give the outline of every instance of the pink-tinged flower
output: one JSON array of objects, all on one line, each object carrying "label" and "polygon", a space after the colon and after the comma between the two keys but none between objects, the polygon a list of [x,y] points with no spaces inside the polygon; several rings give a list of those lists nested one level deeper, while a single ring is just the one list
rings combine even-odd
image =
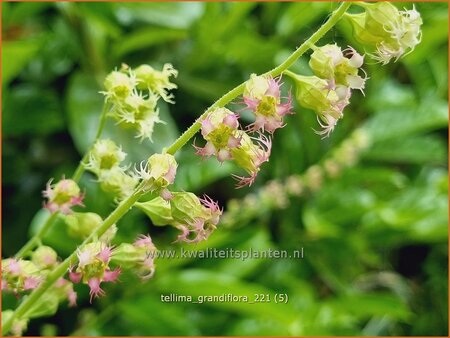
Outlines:
[{"label": "pink-tinged flower", "polygon": [[45,204],[44,202],[44,207],[48,209],[52,213],[60,211],[64,214],[69,214],[72,212],[71,208],[76,205],[83,206],[83,200],[84,196],[81,192],[76,182],[72,180],[68,179],[63,179],[57,183],[52,185],[50,180],[47,184],[46,190],[43,191],[43,196],[49,200]]},{"label": "pink-tinged flower", "polygon": [[334,129],[338,121],[338,120],[331,115],[322,115],[321,117],[317,116],[317,120],[322,129],[321,131],[316,131],[315,129],[315,133],[323,137],[321,138],[323,139],[329,137],[329,136]]},{"label": "pink-tinged flower", "polygon": [[65,279],[63,278],[59,278],[55,284],[55,287],[60,288],[58,287],[62,287],[66,285],[68,284],[66,283],[70,283]]},{"label": "pink-tinged flower", "polygon": [[103,278],[103,282],[116,282],[118,278],[118,277],[121,273],[121,269],[119,268],[117,268],[113,270],[105,270]]},{"label": "pink-tinged flower", "polygon": [[67,298],[69,303],[69,307],[73,307],[77,306],[77,293],[72,289],[74,288],[70,288],[67,292]]},{"label": "pink-tinged flower", "polygon": [[220,163],[221,162],[232,159],[231,149],[238,147],[240,144],[240,139],[237,134],[239,124],[238,120],[239,116],[225,108],[218,108],[209,113],[201,123],[201,133],[204,139],[207,141],[204,147],[199,147],[195,145],[194,146],[196,150],[196,154],[205,157],[216,156]]},{"label": "pink-tinged flower", "polygon": [[19,261],[13,258],[9,260],[8,271],[11,275],[19,275],[21,272],[20,264]]},{"label": "pink-tinged flower", "polygon": [[214,230],[215,230],[222,212],[218,204],[205,194],[202,198],[198,198],[195,194],[183,192],[174,193],[174,198],[171,203],[175,225],[181,232],[176,241],[183,241],[189,243],[195,243],[207,239]]},{"label": "pink-tinged flower", "polygon": [[174,183],[178,164],[177,163],[174,156],[170,154],[164,153],[166,154],[154,154],[144,163],[140,163],[140,169],[136,170],[138,175],[145,183],[144,189],[147,191],[156,191],[161,194],[164,190],[165,197],[166,195],[167,197],[166,188],[173,183]]},{"label": "pink-tinged flower", "polygon": [[23,290],[30,290],[34,289],[38,287],[41,281],[41,278],[35,277],[26,277],[24,280]]},{"label": "pink-tinged flower", "polygon": [[2,278],[1,290],[7,290],[9,289],[7,280],[3,279]]},{"label": "pink-tinged flower", "polygon": [[[71,266],[68,272],[70,280],[74,283],[80,283],[87,284],[90,288],[91,302],[94,297],[100,296],[104,294],[103,290],[100,288],[100,284],[104,282],[115,282],[122,271],[119,267],[114,269],[109,267],[116,249],[100,241],[96,241],[85,245],[85,246],[77,251],[78,262],[75,266]],[[75,304],[76,295],[69,293],[70,289],[67,294],[70,304]]]},{"label": "pink-tinged flower", "polygon": [[105,294],[104,290],[102,290],[100,286],[101,282],[102,281],[98,278],[94,277],[88,280],[88,285],[90,288],[90,303],[92,303],[93,298],[102,296]]},{"label": "pink-tinged flower", "polygon": [[77,252],[78,262],[78,266],[82,268],[86,266],[87,265],[94,263],[94,262],[96,258],[99,253],[96,249],[96,248],[91,247],[87,247],[82,250],[78,250]]},{"label": "pink-tinged flower", "polygon": [[69,279],[74,283],[78,283],[80,282],[82,278],[82,275],[83,274],[72,271],[73,267],[69,268]]},{"label": "pink-tinged flower", "polygon": [[233,158],[237,165],[246,170],[249,175],[248,177],[234,175],[232,176],[238,180],[236,187],[241,188],[248,185],[249,186],[253,183],[260,170],[260,167],[263,163],[268,161],[270,156],[272,143],[270,138],[261,133],[258,133],[258,137],[251,137],[243,131],[240,135],[242,139],[241,146],[232,150]]},{"label": "pink-tinged flower", "polygon": [[106,264],[108,264],[110,260],[112,254],[113,248],[112,246],[106,246],[97,254],[97,258],[98,258]]},{"label": "pink-tinged flower", "polygon": [[145,248],[154,249],[154,245],[150,236],[151,235],[141,235],[143,234],[139,235],[133,245],[140,248]]},{"label": "pink-tinged flower", "polygon": [[[255,116],[255,122],[249,125],[248,129],[250,132],[261,131],[266,131],[272,134],[275,130],[284,127],[283,117],[288,114],[293,114],[292,110],[292,100],[290,92],[288,97],[282,98],[280,90],[282,83],[280,83],[281,79],[276,80],[272,77],[260,76],[253,74],[248,82],[247,81],[243,96],[243,102],[246,107],[244,108],[253,112]],[[286,101],[282,103],[282,99]]]},{"label": "pink-tinged flower", "polygon": [[143,280],[147,280],[153,277],[155,270],[154,257],[151,256],[153,255],[148,255],[147,258],[145,258],[139,270],[140,272],[140,276],[142,279]]}]

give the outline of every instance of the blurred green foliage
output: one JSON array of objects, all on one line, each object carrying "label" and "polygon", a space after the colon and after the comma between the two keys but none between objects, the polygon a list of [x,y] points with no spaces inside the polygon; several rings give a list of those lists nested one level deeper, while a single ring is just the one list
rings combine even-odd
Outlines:
[{"label": "blurred green foliage", "polygon": [[[281,210],[256,198],[257,212],[234,220],[216,231],[208,241],[190,248],[291,249],[305,248],[304,260],[228,260],[158,259],[156,277],[145,284],[125,273],[120,283],[106,287],[108,295],[90,305],[85,287],[77,287],[80,296],[78,309],[67,309],[63,304],[55,316],[31,322],[28,334],[129,335],[444,335],[448,333],[448,170],[447,166],[448,16],[447,3],[415,3],[424,18],[423,41],[414,52],[398,62],[384,67],[369,61],[365,67],[369,77],[365,98],[356,92],[344,118],[329,139],[322,140],[311,130],[316,127],[314,113],[300,109],[288,119],[286,127],[276,133],[272,157],[251,189],[234,190],[229,174],[235,167],[197,159],[189,146],[178,155],[180,166],[176,184],[179,189],[209,194],[224,204],[232,198],[243,198],[250,191],[257,192],[270,180],[304,173],[307,168],[326,159],[354,129],[361,128],[373,142],[358,162],[333,179],[326,179],[319,190],[291,199]],[[109,123],[104,135],[123,145],[130,162],[138,162],[166,146],[215,100],[253,73],[261,73],[275,66],[321,25],[337,4],[324,2],[278,3],[235,2],[131,3],[2,3],[3,183],[3,257],[13,255],[40,224],[41,191],[50,177],[70,176],[94,137],[103,100],[99,93],[104,75],[122,63],[134,66],[145,63],[158,67],[170,61],[179,71],[176,105],[160,107],[166,125],[159,125],[153,143],[138,143],[131,134]],[[290,296],[288,304],[203,303],[161,303],[160,294],[210,295],[228,293],[244,295],[285,293]],[[151,233],[157,248],[174,248],[175,230],[155,227],[139,210],[132,210],[120,223],[116,242],[133,240],[138,232]],[[101,191],[91,175],[86,174],[81,183],[86,192],[86,208],[105,216],[113,209],[112,198]],[[63,258],[77,246],[62,224],[57,224],[45,239]],[[344,20],[321,41],[362,48],[354,41],[350,27]],[[299,73],[309,74],[306,55],[292,68]],[[3,308],[15,307],[18,300],[5,294]],[[413,4],[403,3],[399,7],[409,7]]]}]

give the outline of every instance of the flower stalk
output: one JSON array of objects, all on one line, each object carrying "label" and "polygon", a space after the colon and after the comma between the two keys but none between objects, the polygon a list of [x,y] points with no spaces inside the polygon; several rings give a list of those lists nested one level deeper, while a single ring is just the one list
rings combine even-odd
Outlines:
[{"label": "flower stalk", "polygon": [[[12,314],[3,324],[2,329],[2,334],[8,333],[11,329],[14,320],[26,318],[27,313],[33,306],[46,292],[50,288],[54,285],[56,281],[64,275],[72,264],[77,260],[77,252],[75,251],[53,270],[41,284],[26,298],[22,302]],[[325,24],[324,24],[306,41],[297,49],[281,64],[262,75],[273,77],[283,74],[300,57],[328,32],[344,15],[351,4],[350,2],[344,2],[333,12]],[[130,196],[121,201],[115,210],[98,226],[94,230],[88,238],[80,245],[79,249],[83,249],[88,244],[97,239],[125,215],[135,204],[145,192],[144,186],[147,182],[141,182]],[[223,107],[245,91],[245,82],[230,90],[214,103],[171,145],[164,152],[173,155],[187,143],[201,128],[201,121],[214,109]],[[57,211],[49,217],[41,230],[18,252],[17,257],[22,257],[28,254],[46,233],[58,216]],[[89,151],[83,158],[76,170],[72,178],[76,182],[80,179],[85,169],[84,165],[88,158]],[[103,129],[109,106],[105,104],[100,120],[99,127],[95,142],[99,138]]]}]

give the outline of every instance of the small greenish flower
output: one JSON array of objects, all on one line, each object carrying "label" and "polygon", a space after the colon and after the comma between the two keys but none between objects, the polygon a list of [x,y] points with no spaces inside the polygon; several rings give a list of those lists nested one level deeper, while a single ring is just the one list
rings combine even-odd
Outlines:
[{"label": "small greenish flower", "polygon": [[205,157],[207,157],[215,155],[220,163],[231,159],[231,150],[239,146],[240,144],[240,138],[237,136],[239,127],[238,116],[226,108],[217,108],[208,114],[201,122],[201,131],[202,135],[207,142],[204,147],[198,147],[194,145],[196,149],[196,154]]},{"label": "small greenish flower", "polygon": [[71,214],[64,217],[64,220],[68,227],[68,232],[71,237],[82,239],[86,239],[90,235],[94,229],[100,225],[103,221],[101,217],[97,214],[91,212],[83,213],[76,212]]},{"label": "small greenish flower", "polygon": [[363,65],[364,57],[358,53],[351,47],[349,47],[343,51],[335,44],[330,44],[320,47],[315,47],[315,49],[311,56],[309,64],[315,75],[328,81],[327,88],[330,89],[334,89],[338,86],[344,86],[353,89],[357,89],[363,91],[367,77],[368,76],[362,77],[358,74],[359,68]]},{"label": "small greenish flower", "polygon": [[155,70],[154,68],[148,65],[142,65],[135,69],[135,71],[137,82],[137,88],[141,90],[148,89],[149,91],[157,94],[161,97],[167,102],[174,103],[173,98],[174,98],[173,94],[169,93],[169,89],[170,90],[177,88],[176,84],[170,82],[170,76],[176,77],[178,75],[178,71],[170,64],[166,62],[163,67],[162,71]]},{"label": "small greenish flower", "polygon": [[81,282],[88,285],[90,289],[90,302],[95,297],[103,296],[105,293],[101,288],[101,282],[115,282],[122,271],[120,268],[112,269],[110,267],[111,256],[113,255],[113,247],[99,241],[87,244],[82,248],[77,250],[77,263],[69,268],[69,278],[73,283],[77,283]]},{"label": "small greenish flower", "polygon": [[421,29],[422,21],[420,13],[413,7],[413,9],[400,11],[392,4],[388,2],[377,2],[371,3],[363,2],[359,2],[358,5],[365,8],[365,12],[358,14],[346,14],[354,29],[354,35],[358,41],[376,51],[370,57],[383,64],[387,64],[392,60],[396,61],[401,57],[413,51],[416,45],[420,43],[422,34]]},{"label": "small greenish flower", "polygon": [[158,191],[164,199],[170,199],[171,195],[166,188],[174,182],[178,165],[173,155],[165,153],[167,154],[153,154],[145,164],[141,164],[140,170],[137,171],[138,175],[145,183],[145,189],[149,191]]},{"label": "small greenish flower", "polygon": [[232,157],[235,163],[246,171],[250,175],[247,177],[233,175],[238,181],[237,187],[240,188],[247,185],[250,186],[254,181],[260,170],[260,167],[263,163],[268,161],[270,156],[272,143],[271,139],[260,132],[257,137],[252,137],[243,131],[239,131],[238,136],[241,139],[240,146],[231,149]]},{"label": "small greenish flower", "polygon": [[349,104],[349,100],[351,96],[351,89],[342,85],[336,85],[334,89],[329,88],[327,81],[316,76],[303,76],[295,74],[290,74],[295,81],[297,90],[296,97],[300,105],[316,112],[319,125],[322,127],[322,131],[316,131],[316,133],[324,137],[328,137],[334,129],[339,119],[343,117],[343,109]]},{"label": "small greenish flower", "polygon": [[120,163],[125,159],[126,155],[121,149],[120,147],[115,144],[112,140],[108,139],[103,139],[96,141],[93,147],[89,154],[89,161],[85,166],[87,170],[91,171],[98,176],[100,175],[102,171],[109,170],[119,167]]},{"label": "small greenish flower", "polygon": [[122,168],[117,167],[110,170],[104,171],[101,172],[98,178],[101,187],[104,191],[109,192],[115,195],[118,201],[122,200],[126,198],[132,194],[139,180],[137,176],[127,174]]},{"label": "small greenish flower", "polygon": [[38,267],[42,269],[49,269],[53,267],[57,264],[57,254],[51,247],[47,246],[39,246],[32,254],[32,262]]},{"label": "small greenish flower", "polygon": [[106,91],[102,92],[105,96],[107,101],[120,102],[126,98],[131,94],[134,89],[136,84],[136,80],[133,72],[127,72],[123,71],[114,71],[109,74],[106,78],[104,82],[104,86]]},{"label": "small greenish flower", "polygon": [[9,258],[2,260],[1,275],[2,273],[2,290],[7,291],[11,291],[17,295],[20,293],[37,288],[41,282],[45,277],[46,272],[41,269],[33,262],[28,260],[22,259]]},{"label": "small greenish flower", "polygon": [[151,93],[147,97],[135,91],[133,91],[129,96],[124,99],[122,103],[114,106],[111,110],[110,115],[118,121],[118,124],[138,130],[136,136],[142,140],[148,138],[151,142],[155,124],[160,123],[164,123],[159,117],[159,110],[157,106],[158,95]]},{"label": "small greenish flower", "polygon": [[122,243],[115,249],[111,258],[111,261],[126,269],[131,269],[135,271],[142,280],[147,280],[153,277],[156,268],[154,261],[157,251],[157,249],[153,243],[150,236],[140,235],[133,244],[126,243]]},{"label": "small greenish flower", "polygon": [[189,243],[194,243],[205,240],[209,237],[211,233],[215,230],[222,212],[217,203],[207,196],[205,194],[204,198],[198,198],[195,194],[188,192],[175,192],[170,202],[173,220],[174,220],[173,225],[181,231],[181,234],[178,236],[177,241],[183,241]]},{"label": "small greenish flower", "polygon": [[83,203],[82,203],[84,196],[81,192],[78,184],[74,181],[70,179],[62,179],[57,183],[52,185],[50,180],[47,184],[47,188],[43,192],[43,196],[49,200],[43,205],[52,213],[60,211],[64,214],[68,214],[72,212],[71,207],[78,205],[83,206]]},{"label": "small greenish flower", "polygon": [[249,109],[255,116],[255,122],[248,126],[248,131],[252,132],[259,131],[266,131],[273,134],[275,130],[284,126],[283,117],[288,114],[294,114],[291,112],[292,106],[292,102],[290,92],[284,103],[282,103],[281,90],[281,77],[277,79],[277,80],[269,76],[257,76],[253,73],[250,79],[246,83],[243,95],[243,102],[246,106],[245,109]]}]

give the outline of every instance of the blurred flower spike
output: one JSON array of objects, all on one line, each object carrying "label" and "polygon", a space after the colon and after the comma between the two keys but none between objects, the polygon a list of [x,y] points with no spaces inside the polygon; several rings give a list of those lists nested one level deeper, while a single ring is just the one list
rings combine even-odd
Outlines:
[{"label": "blurred flower spike", "polygon": [[138,176],[146,183],[144,189],[148,191],[158,191],[163,198],[168,200],[172,197],[167,188],[170,184],[174,183],[178,165],[173,155],[169,154],[153,154],[144,165],[143,163],[137,172]]}]

